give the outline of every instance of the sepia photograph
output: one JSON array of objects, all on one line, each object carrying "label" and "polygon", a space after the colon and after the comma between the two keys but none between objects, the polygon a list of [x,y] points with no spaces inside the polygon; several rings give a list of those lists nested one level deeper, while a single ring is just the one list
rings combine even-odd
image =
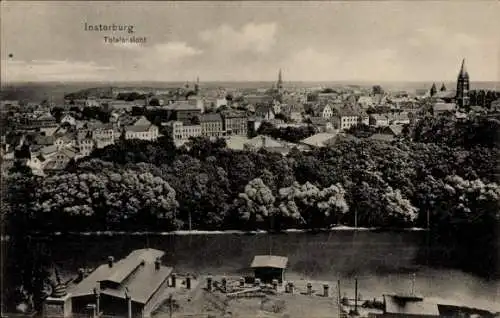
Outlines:
[{"label": "sepia photograph", "polygon": [[0,2],[0,96],[1,318],[298,318],[415,317],[500,318],[500,4],[499,0],[333,1],[44,1],[5,0]]}]

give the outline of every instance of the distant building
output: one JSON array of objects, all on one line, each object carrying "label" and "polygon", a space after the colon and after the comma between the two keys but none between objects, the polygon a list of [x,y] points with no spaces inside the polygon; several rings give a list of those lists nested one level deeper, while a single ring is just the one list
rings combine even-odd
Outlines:
[{"label": "distant building", "polygon": [[154,125],[150,122],[143,116],[132,125],[126,126],[124,129],[124,136],[126,140],[134,139],[147,140],[151,141],[157,139],[159,134],[158,127]]},{"label": "distant building", "polygon": [[384,127],[389,126],[389,119],[386,115],[380,114],[371,114],[369,118],[370,126],[379,127]]},{"label": "distant building", "polygon": [[340,110],[336,110],[334,115],[333,118],[334,128],[338,129],[343,130],[349,129],[350,127],[355,126],[359,123],[359,114],[349,109],[342,109]]},{"label": "distant building", "polygon": [[433,114],[435,115],[439,115],[445,113],[455,113],[456,109],[456,104],[454,103],[446,103],[438,102],[433,105]]},{"label": "distant building", "polygon": [[334,128],[333,123],[327,119],[322,117],[310,117],[309,120],[312,125],[316,128],[318,132],[329,132],[333,130]]},{"label": "distant building", "polygon": [[229,112],[222,112],[221,114],[223,121],[223,130],[226,135],[237,135],[246,136],[248,127],[247,119],[247,115],[243,112],[227,111]]},{"label": "distant building", "polygon": [[212,113],[208,114],[200,115],[201,134],[202,136],[211,137],[221,137],[223,134],[223,119],[219,113]]},{"label": "distant building", "polygon": [[463,58],[461,67],[458,75],[457,82],[456,99],[458,107],[462,108],[464,107],[468,107],[469,105],[469,99],[468,95],[469,91],[469,75],[466,69],[465,64],[465,58],[464,60]]},{"label": "distant building", "polygon": [[275,114],[274,110],[272,106],[268,104],[269,105],[260,105],[256,107],[255,111],[255,115],[262,118],[266,120],[271,120],[275,118]]},{"label": "distant building", "polygon": [[194,137],[198,137],[202,136],[202,125],[185,125],[179,121],[172,121],[167,123],[167,126],[174,142],[185,141],[189,140],[189,138]]},{"label": "distant building", "polygon": [[197,104],[197,100],[196,103],[186,101],[178,101],[165,107],[172,112],[172,116],[173,120],[180,121],[184,123],[189,124],[194,117],[198,117],[202,114],[202,109]]}]

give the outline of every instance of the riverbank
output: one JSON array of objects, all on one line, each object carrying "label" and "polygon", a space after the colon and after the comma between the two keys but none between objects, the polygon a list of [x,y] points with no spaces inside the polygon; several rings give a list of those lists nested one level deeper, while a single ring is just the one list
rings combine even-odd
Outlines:
[{"label": "riverbank", "polygon": [[[364,231],[379,232],[383,231],[392,232],[408,232],[427,231],[427,229],[414,227],[412,228],[403,228],[399,229],[393,228],[378,228],[374,227],[370,228],[362,227],[356,227],[340,226],[335,228],[314,230],[298,229],[289,229],[277,232],[262,230],[249,231],[233,230],[226,230],[222,231],[216,230],[211,231],[201,230],[183,230],[167,232],[143,231],[105,231],[71,232],[58,232],[50,233],[34,232],[33,236],[62,236],[66,235],[79,236],[121,236],[125,235],[132,236],[145,236],[149,235],[156,236],[170,236],[174,235],[178,236],[193,235],[248,235],[271,234],[304,233],[320,233],[340,231]],[[1,235],[1,241],[8,241],[9,236]]]}]

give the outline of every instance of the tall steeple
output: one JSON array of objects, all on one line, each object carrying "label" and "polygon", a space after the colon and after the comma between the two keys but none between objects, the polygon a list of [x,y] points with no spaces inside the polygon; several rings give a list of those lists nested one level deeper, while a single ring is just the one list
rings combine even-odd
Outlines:
[{"label": "tall steeple", "polygon": [[282,72],[282,71],[283,70],[279,69],[278,79],[277,86],[278,91],[281,93],[283,89]]},{"label": "tall steeple", "polygon": [[466,69],[465,63],[465,59],[463,59],[462,62],[460,70],[458,75],[457,82],[456,98],[458,106],[462,108],[464,107],[468,107],[469,105],[469,99],[468,95],[469,89],[469,75]]},{"label": "tall steeple", "polygon": [[430,90],[430,95],[431,97],[435,95],[437,91],[436,85],[434,82]]},{"label": "tall steeple", "polygon": [[197,95],[199,92],[199,77],[197,76],[195,85],[194,86],[194,90]]}]

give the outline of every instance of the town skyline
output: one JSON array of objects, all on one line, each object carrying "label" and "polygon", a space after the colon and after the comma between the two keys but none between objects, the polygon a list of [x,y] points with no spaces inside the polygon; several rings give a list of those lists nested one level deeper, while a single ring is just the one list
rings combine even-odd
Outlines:
[{"label": "town skyline", "polygon": [[[498,53],[499,37],[494,31],[500,29],[500,22],[495,18],[499,6],[494,2],[463,2],[455,3],[433,2],[418,3],[400,2],[378,2],[374,6],[366,2],[260,3],[230,3],[154,2],[141,4],[141,10],[137,12],[137,6],[125,4],[52,2],[25,3],[21,2],[2,3],[2,79],[7,82],[32,82],[55,81],[82,82],[92,81],[111,82],[175,82],[194,81],[198,75],[203,82],[275,82],[279,68],[283,70],[284,82],[426,82],[430,81],[443,82],[456,80],[458,66],[464,57],[473,75],[471,81],[498,81],[500,72]],[[116,25],[115,31],[89,30],[88,25]],[[119,37],[147,38],[140,43],[120,43]],[[118,31],[118,26],[133,26],[133,32]],[[111,35],[117,37],[116,43],[106,42],[103,38]]]}]

